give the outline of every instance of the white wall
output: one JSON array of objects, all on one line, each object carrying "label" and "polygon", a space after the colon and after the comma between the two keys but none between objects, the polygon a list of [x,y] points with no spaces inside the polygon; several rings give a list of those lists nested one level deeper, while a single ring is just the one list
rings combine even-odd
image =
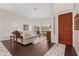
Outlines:
[{"label": "white wall", "polygon": [[58,43],[58,16],[57,15],[53,15],[51,19],[51,41],[57,43]]},{"label": "white wall", "polygon": [[[74,46],[76,50],[78,56],[79,54],[79,30],[74,30]],[[78,12],[79,14],[79,6],[78,8],[79,4],[75,4],[74,17],[75,17]]]},{"label": "white wall", "polygon": [[45,19],[41,19],[40,21],[40,25],[43,26],[50,26],[51,24],[51,18],[47,18]]},{"label": "white wall", "polygon": [[79,30],[75,30],[74,33],[74,46],[76,50],[78,56],[79,54]]},{"label": "white wall", "polygon": [[9,39],[9,36],[11,32],[19,28],[21,28],[22,30],[23,24],[33,25],[32,24],[32,20],[28,18],[26,18],[22,16],[9,12],[2,9],[0,9],[0,32],[1,30],[0,34],[1,38],[0,40],[5,40]]},{"label": "white wall", "polygon": [[53,12],[53,14],[59,13],[63,11],[72,10],[74,7],[74,3],[53,3],[52,6],[53,10],[52,8]]},{"label": "white wall", "polygon": [[50,26],[51,24],[51,16],[50,18],[38,19],[33,19],[32,23],[34,27],[35,26]]},{"label": "white wall", "polygon": [[0,18],[0,39],[1,37],[1,16]]}]

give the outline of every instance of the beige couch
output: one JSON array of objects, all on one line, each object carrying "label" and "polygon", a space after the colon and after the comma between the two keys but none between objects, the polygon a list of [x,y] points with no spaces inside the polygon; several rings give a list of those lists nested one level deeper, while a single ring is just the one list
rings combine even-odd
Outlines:
[{"label": "beige couch", "polygon": [[23,41],[19,38],[18,37],[17,42],[22,43],[20,44],[26,45],[34,42],[37,36],[38,35],[36,35],[33,33],[28,33],[24,32],[21,34],[23,37]]}]

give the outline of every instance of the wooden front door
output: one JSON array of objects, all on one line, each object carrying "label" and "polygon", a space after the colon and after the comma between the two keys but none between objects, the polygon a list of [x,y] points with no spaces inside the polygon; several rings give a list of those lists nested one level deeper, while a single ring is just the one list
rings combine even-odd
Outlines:
[{"label": "wooden front door", "polygon": [[72,12],[68,13],[62,14],[58,16],[58,39],[59,43],[64,43],[65,44],[72,45],[72,41],[73,37],[72,39],[73,32],[72,27],[73,27],[72,20]]}]

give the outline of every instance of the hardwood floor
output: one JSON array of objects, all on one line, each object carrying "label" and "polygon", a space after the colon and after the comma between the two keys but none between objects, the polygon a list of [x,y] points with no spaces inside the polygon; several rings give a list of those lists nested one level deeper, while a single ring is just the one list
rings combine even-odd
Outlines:
[{"label": "hardwood floor", "polygon": [[65,52],[65,56],[77,56],[77,54],[74,47],[70,45],[66,45]]},{"label": "hardwood floor", "polygon": [[15,42],[11,44],[10,45],[10,41],[8,40],[2,42],[4,45],[9,51],[13,56],[43,56],[54,44],[55,43],[50,43],[45,40],[46,41],[42,41],[36,44],[31,44],[24,46]]},{"label": "hardwood floor", "polygon": [[[4,45],[9,51],[13,56],[43,56],[46,52],[47,54],[48,50],[56,43],[51,43],[46,41],[42,41],[36,44],[31,44],[24,46],[15,42],[14,43],[10,43],[10,41],[8,40],[4,41],[1,42],[4,44]],[[73,46],[66,45],[65,51],[64,55],[67,56],[77,56],[77,55]]]}]

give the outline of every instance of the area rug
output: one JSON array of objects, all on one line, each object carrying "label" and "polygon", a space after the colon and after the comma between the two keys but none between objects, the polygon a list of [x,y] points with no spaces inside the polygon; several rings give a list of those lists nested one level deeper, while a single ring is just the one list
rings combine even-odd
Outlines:
[{"label": "area rug", "polygon": [[10,52],[9,52],[5,46],[0,42],[0,56],[11,56]]},{"label": "area rug", "polygon": [[47,38],[43,36],[41,37],[37,37],[35,41],[32,43],[34,44],[38,43],[44,40],[47,40]]},{"label": "area rug", "polygon": [[63,44],[56,44],[43,56],[64,56],[65,52],[65,45]]}]

